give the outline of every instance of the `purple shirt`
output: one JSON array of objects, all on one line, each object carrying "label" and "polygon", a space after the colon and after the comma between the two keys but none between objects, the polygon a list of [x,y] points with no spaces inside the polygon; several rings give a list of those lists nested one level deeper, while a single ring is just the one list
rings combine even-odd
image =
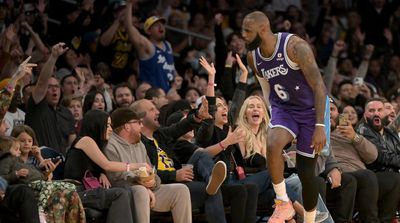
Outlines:
[{"label": "purple shirt", "polygon": [[296,110],[301,110],[314,108],[314,93],[306,80],[303,73],[297,65],[289,59],[286,48],[289,38],[294,34],[284,33],[278,33],[278,37],[274,52],[272,56],[268,58],[262,56],[259,47],[252,52],[256,69],[259,74],[269,82],[271,90],[269,100],[272,107],[276,106],[283,109]]}]

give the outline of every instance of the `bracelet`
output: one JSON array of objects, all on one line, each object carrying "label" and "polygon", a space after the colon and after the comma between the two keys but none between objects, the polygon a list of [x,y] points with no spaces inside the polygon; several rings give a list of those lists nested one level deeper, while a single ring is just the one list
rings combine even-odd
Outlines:
[{"label": "bracelet", "polygon": [[225,68],[232,68],[232,65],[226,64],[225,63]]},{"label": "bracelet", "polygon": [[221,143],[223,142],[219,142],[218,144],[225,152],[225,148],[223,144]]},{"label": "bracelet", "polygon": [[130,164],[128,163],[126,163],[126,171],[129,172],[130,170]]},{"label": "bracelet", "polygon": [[217,85],[217,84],[210,82],[208,82],[208,86],[212,86],[216,87]]},{"label": "bracelet", "polygon": [[325,124],[317,123],[316,122],[315,126],[320,127],[325,127]]}]

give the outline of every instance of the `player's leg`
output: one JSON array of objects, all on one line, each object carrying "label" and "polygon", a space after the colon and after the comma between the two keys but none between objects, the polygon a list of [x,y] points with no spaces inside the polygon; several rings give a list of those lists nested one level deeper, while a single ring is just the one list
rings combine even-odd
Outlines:
[{"label": "player's leg", "polygon": [[268,221],[270,223],[281,223],[288,220],[292,219],[295,214],[295,211],[289,198],[286,192],[286,187],[283,175],[284,167],[284,163],[282,153],[284,146],[291,142],[294,138],[292,134],[288,133],[290,132],[284,128],[280,127],[270,128],[267,134],[267,148],[268,154],[267,158],[268,164],[268,169],[270,173],[272,179],[274,191],[276,192],[275,209],[273,214]]},{"label": "player's leg", "polygon": [[294,216],[295,212],[287,195],[285,182],[283,177],[284,165],[282,150],[287,144],[292,142],[298,132],[298,128],[296,123],[288,112],[280,110],[277,108],[273,108],[270,126],[267,133],[267,151],[268,155],[267,157],[268,167],[271,177],[273,185],[277,198],[275,202],[275,209],[273,214],[269,220],[270,223],[277,222],[281,223],[286,220],[290,220]]},{"label": "player's leg", "polygon": [[316,213],[315,208],[316,208],[319,190],[318,186],[318,182],[315,174],[315,170],[317,158],[318,154],[314,157],[316,158],[312,158],[297,154],[296,158],[296,162],[298,170],[298,174],[302,185],[302,193],[304,208],[306,210],[305,214],[304,219],[306,223],[310,222],[314,222]]}]

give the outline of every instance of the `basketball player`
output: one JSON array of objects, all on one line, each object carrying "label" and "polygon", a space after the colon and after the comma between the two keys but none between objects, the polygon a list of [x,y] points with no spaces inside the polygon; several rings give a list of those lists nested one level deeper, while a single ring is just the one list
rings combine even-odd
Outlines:
[{"label": "basketball player", "polygon": [[290,220],[294,216],[295,212],[286,192],[283,174],[284,168],[282,153],[283,148],[297,137],[297,167],[303,190],[302,192],[305,211],[304,221],[307,223],[315,221],[318,187],[315,175],[315,167],[318,154],[324,148],[326,141],[325,124],[329,117],[329,102],[321,75],[310,46],[302,39],[289,33],[272,33],[267,16],[261,12],[256,11],[249,14],[244,18],[242,28],[242,35],[246,42],[249,51],[247,59],[249,64],[256,73],[265,97],[271,109],[271,118],[270,127],[267,134],[268,167],[273,181],[273,186],[277,196],[275,202],[276,206],[274,212],[269,221],[273,223],[277,222],[281,223]]}]

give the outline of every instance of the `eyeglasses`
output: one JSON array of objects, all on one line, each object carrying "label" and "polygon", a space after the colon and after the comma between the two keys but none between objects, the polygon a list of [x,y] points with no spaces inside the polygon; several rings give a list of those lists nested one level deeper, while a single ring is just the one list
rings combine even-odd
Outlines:
[{"label": "eyeglasses", "polygon": [[135,123],[140,124],[142,123],[141,120],[133,120],[126,123],[133,124],[137,124]]}]

